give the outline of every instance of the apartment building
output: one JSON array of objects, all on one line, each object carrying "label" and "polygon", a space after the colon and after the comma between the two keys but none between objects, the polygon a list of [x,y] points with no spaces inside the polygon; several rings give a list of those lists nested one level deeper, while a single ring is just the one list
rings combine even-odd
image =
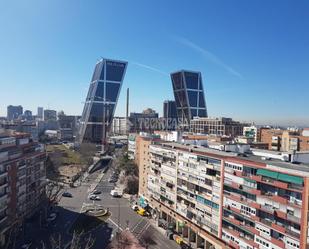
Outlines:
[{"label": "apartment building", "polygon": [[279,129],[261,128],[260,133],[260,137],[261,142],[269,144],[268,145],[268,150],[285,151],[309,151],[309,137],[308,128],[306,128],[302,130],[297,130],[295,131]]},{"label": "apartment building", "polygon": [[154,142],[160,140],[160,136],[159,135],[144,133],[140,133],[140,134],[136,136],[135,143],[136,144],[135,151],[135,163],[137,164],[139,172],[139,189],[138,194],[140,198],[140,203],[144,204],[144,199],[148,197],[149,197],[147,189],[148,174],[150,166],[149,165],[149,146]]},{"label": "apartment building", "polygon": [[30,135],[23,133],[17,133],[10,135],[4,134],[0,135],[0,246],[5,242],[6,234],[12,225],[20,225],[24,218],[30,216],[36,212],[44,199],[46,179],[45,164],[45,154],[44,149],[37,143],[30,141]]},{"label": "apartment building", "polygon": [[226,152],[193,146],[187,146],[175,143],[162,142],[149,145],[149,153],[150,167],[148,175],[147,188],[150,197],[147,201],[152,209],[153,214],[161,220],[165,220],[178,233],[182,236],[185,242],[196,248],[233,248],[250,249],[261,248],[277,249],[281,248],[294,249],[305,249],[309,246],[308,225],[309,165],[301,164],[294,164],[275,159],[270,159],[247,153],[240,155],[236,153]]}]

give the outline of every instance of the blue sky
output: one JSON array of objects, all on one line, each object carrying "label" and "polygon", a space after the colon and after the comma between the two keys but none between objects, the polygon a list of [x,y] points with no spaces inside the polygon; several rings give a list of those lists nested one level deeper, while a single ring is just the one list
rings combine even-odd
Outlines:
[{"label": "blue sky", "polygon": [[224,116],[260,123],[309,125],[309,1],[260,0],[210,1],[201,0],[191,1],[168,1],[164,0],[148,1],[139,0],[129,1],[103,1],[52,0],[0,1],[0,115],[6,115],[6,106],[10,104],[20,104],[36,113],[36,106],[49,107],[58,110],[63,110],[68,114],[81,114],[89,83],[96,60],[103,57],[127,60],[129,65],[118,104],[116,114],[125,115],[125,91],[128,86],[131,92],[130,111],[141,111],[148,106],[162,113],[162,102],[166,99],[173,99],[171,83],[169,73],[181,69],[198,70],[202,72],[209,116]]}]

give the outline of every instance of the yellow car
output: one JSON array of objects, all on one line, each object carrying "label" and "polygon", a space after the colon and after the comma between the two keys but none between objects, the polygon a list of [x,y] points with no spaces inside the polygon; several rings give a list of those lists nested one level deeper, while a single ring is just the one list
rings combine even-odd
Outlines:
[{"label": "yellow car", "polygon": [[145,209],[141,208],[142,209],[138,209],[137,212],[139,215],[144,216],[148,216],[148,213]]}]

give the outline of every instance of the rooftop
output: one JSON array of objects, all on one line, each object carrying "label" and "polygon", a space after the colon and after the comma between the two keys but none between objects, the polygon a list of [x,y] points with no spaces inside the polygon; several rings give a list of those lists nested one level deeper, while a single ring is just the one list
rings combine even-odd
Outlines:
[{"label": "rooftop", "polygon": [[[172,149],[178,149],[202,155],[206,155],[216,157],[222,159],[233,159],[231,158],[238,159],[242,161],[246,161],[256,163],[259,165],[263,164],[268,169],[291,174],[304,176],[309,177],[309,164],[299,163],[295,163],[287,162],[277,159],[269,158],[261,156],[257,156],[249,153],[241,154],[232,152],[228,152],[211,149],[199,146],[181,144],[173,142],[164,142],[160,143],[165,147],[168,147]],[[269,154],[274,154],[275,152],[263,150],[260,150],[271,153]]]}]

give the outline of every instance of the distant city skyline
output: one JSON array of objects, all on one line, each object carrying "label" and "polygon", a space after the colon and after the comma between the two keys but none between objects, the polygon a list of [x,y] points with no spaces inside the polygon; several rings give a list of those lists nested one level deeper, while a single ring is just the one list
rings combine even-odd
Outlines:
[{"label": "distant city skyline", "polygon": [[[64,1],[41,2],[31,1],[16,3],[11,2],[1,3],[0,14],[0,35],[6,39],[0,39],[0,116],[6,116],[7,105],[21,105],[35,114],[38,106],[51,109],[62,110],[67,114],[81,115],[91,78],[93,64],[101,57],[128,61],[128,66],[115,116],[125,116],[126,88],[130,87],[130,112],[140,112],[147,107],[151,107],[162,115],[163,101],[168,99],[174,100],[170,77],[170,73],[181,69],[199,71],[203,74],[204,92],[210,117],[231,117],[236,120],[253,121],[259,124],[309,126],[309,104],[308,63],[309,53],[308,49],[309,35],[306,31],[309,24],[309,1],[249,1],[240,0],[236,3],[228,1],[201,1],[177,4],[161,0],[149,3],[141,1],[133,2],[98,1],[86,2]],[[113,15],[117,10],[117,18]]]}]

